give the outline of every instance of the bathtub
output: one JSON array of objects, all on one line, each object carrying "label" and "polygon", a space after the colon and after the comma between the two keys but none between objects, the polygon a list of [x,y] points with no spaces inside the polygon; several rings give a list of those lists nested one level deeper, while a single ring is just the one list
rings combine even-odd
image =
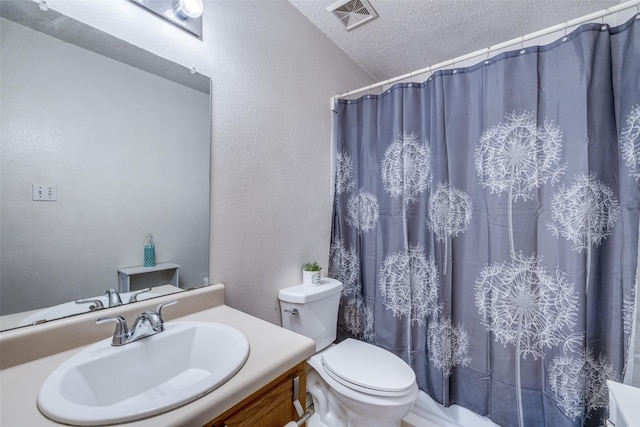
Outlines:
[{"label": "bathtub", "polygon": [[497,427],[497,425],[487,418],[479,415],[459,405],[452,405],[449,407],[445,407],[436,402],[424,392],[420,391],[416,401],[411,411],[403,420],[403,426],[422,427]]}]

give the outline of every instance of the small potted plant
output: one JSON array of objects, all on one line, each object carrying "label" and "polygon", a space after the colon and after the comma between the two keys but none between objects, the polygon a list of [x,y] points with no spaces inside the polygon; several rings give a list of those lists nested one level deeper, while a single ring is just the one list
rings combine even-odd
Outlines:
[{"label": "small potted plant", "polygon": [[317,262],[308,263],[303,266],[303,285],[319,285],[321,276],[321,268]]}]

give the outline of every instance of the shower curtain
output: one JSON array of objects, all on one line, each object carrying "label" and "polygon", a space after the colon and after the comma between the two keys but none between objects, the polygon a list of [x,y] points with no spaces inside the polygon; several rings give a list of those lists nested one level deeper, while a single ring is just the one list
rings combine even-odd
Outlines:
[{"label": "shower curtain", "polygon": [[394,352],[413,367],[419,387],[444,405],[459,404],[504,426],[564,426],[601,425],[606,417],[607,379],[620,381],[632,356],[628,355],[634,311],[640,192],[640,15],[617,28],[588,23],[555,43],[508,52],[468,68],[438,71],[423,83],[400,83],[381,94],[338,100],[335,193],[329,275],[344,282],[339,319],[339,336],[361,339]]}]

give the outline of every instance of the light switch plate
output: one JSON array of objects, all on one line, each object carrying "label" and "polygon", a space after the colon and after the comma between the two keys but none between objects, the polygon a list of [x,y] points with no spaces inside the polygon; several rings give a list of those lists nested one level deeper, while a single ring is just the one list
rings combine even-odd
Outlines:
[{"label": "light switch plate", "polygon": [[32,184],[33,192],[33,201],[57,201],[57,186],[52,184]]}]

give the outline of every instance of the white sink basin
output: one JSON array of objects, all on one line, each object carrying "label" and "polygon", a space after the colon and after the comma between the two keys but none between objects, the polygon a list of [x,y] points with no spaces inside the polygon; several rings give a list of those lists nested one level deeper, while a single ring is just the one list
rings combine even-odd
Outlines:
[{"label": "white sink basin", "polygon": [[[45,308],[34,313],[33,313],[20,321],[17,326],[28,326],[40,321],[59,319],[67,316],[89,312],[90,304],[78,304],[73,301]],[[138,295],[138,301],[140,301],[158,296],[157,294],[151,292],[147,292]],[[100,300],[103,304],[104,307],[108,307],[108,300],[106,295],[93,297],[92,299]],[[133,292],[119,294],[122,299],[122,301],[126,303]]]},{"label": "white sink basin", "polygon": [[76,354],[55,369],[45,381],[37,398],[38,407],[45,416],[59,422],[74,425],[101,425],[133,421],[168,411],[192,401],[212,391],[230,378],[242,367],[248,356],[250,346],[245,336],[235,328],[217,323],[199,322],[167,322],[164,332],[118,347],[111,346],[111,337],[99,342]]}]

